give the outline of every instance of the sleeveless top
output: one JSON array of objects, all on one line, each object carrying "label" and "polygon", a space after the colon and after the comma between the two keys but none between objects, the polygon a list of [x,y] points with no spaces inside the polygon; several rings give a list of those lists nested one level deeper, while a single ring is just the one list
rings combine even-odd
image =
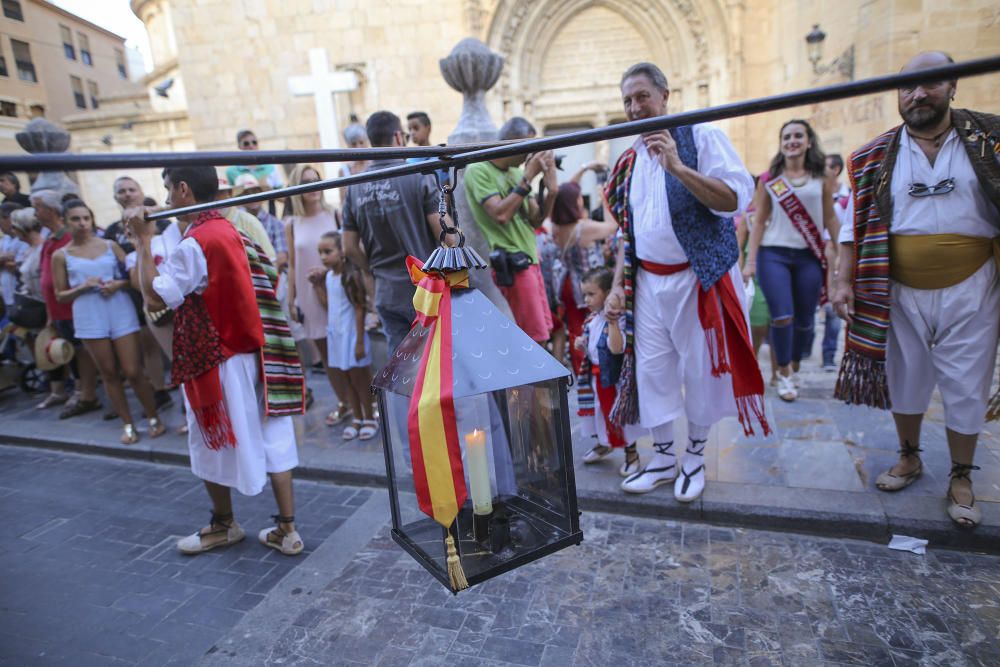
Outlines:
[{"label": "sleeveless top", "polygon": [[[771,215],[766,224],[761,243],[762,246],[791,248],[796,249],[806,249],[808,245],[802,235],[793,224],[771,190],[767,189],[772,208]],[[798,186],[791,179],[786,176],[786,180],[791,184],[794,193],[802,202],[817,228],[821,233],[824,228],[823,221],[823,179],[810,175],[805,184]]]}]

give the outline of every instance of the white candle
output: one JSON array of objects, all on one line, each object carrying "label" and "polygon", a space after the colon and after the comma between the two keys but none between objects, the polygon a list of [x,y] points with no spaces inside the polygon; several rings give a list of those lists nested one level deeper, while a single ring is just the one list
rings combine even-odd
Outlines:
[{"label": "white candle", "polygon": [[471,433],[465,434],[466,450],[466,461],[472,496],[474,513],[481,515],[488,515],[492,513],[492,495],[486,449],[486,435],[483,430],[475,429]]}]

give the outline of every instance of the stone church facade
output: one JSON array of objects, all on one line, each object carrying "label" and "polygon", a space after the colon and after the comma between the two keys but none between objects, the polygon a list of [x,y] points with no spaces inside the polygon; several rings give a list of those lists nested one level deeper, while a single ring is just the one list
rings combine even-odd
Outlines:
[{"label": "stone church facade", "polygon": [[[958,61],[1000,53],[1000,10],[991,0],[964,0],[947,4],[924,0],[482,0],[225,0],[132,0],[133,11],[144,21],[151,38],[155,68],[140,89],[102,105],[102,115],[84,114],[69,121],[76,151],[235,150],[235,132],[242,127],[254,128],[264,149],[318,147],[318,127],[313,99],[289,94],[289,78],[309,74],[309,49],[325,48],[331,69],[355,72],[357,89],[336,94],[336,112],[341,129],[353,113],[362,120],[377,109],[389,109],[402,116],[416,109],[428,112],[434,123],[433,141],[444,142],[459,118],[463,98],[443,81],[438,64],[463,37],[476,37],[506,59],[501,78],[485,98],[496,124],[513,115],[525,115],[545,134],[616,123],[624,119],[617,88],[622,70],[636,61],[651,60],[663,68],[671,84],[670,110],[687,110],[895,72],[918,50],[947,49]],[[827,150],[846,153],[869,137],[899,121],[893,93],[749,117],[723,122],[751,171],[761,171],[777,147],[777,128],[784,119],[802,117],[813,121]],[[956,104],[989,111],[1000,109],[1000,88],[994,75],[960,82]],[[805,37],[816,23],[826,34],[820,66],[853,53],[853,71],[838,67],[817,75],[808,58]],[[110,199],[110,174],[80,174],[103,223],[117,214]],[[611,159],[630,142],[619,141],[567,151],[570,165],[590,159]],[[154,196],[162,198],[157,176],[151,169],[139,177]],[[170,81],[165,97],[152,91]],[[111,133],[111,148],[99,140]]]}]

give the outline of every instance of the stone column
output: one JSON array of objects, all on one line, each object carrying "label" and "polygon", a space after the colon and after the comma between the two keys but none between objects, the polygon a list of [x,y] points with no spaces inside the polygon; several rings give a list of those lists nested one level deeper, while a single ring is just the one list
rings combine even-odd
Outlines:
[{"label": "stone column", "polygon": [[[493,52],[477,38],[466,38],[458,43],[447,58],[441,59],[439,63],[443,78],[454,89],[463,94],[463,110],[456,128],[447,138],[450,145],[475,142],[494,141],[497,137],[497,128],[490,116],[484,101],[485,94],[498,81],[503,65],[503,57]],[[489,248],[485,238],[474,221],[464,188],[464,171],[460,171],[455,186],[455,206],[459,224],[465,235],[467,244],[471,246],[486,260],[489,255]],[[506,300],[492,281],[491,272],[487,270],[479,271],[470,271],[471,283],[492,301],[498,309],[512,319],[512,314]]]},{"label": "stone column", "polygon": [[[70,134],[63,128],[43,118],[35,118],[28,123],[23,131],[16,134],[16,139],[19,145],[30,154],[43,153],[67,153],[70,143]],[[79,188],[75,182],[69,178],[65,171],[39,173],[31,185],[31,192],[50,189],[58,192],[60,196],[70,193],[79,196]]]}]

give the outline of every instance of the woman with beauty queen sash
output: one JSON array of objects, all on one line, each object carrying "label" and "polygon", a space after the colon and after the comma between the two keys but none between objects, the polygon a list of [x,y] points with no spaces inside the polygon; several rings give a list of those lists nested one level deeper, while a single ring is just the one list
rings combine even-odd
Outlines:
[{"label": "woman with beauty queen sash", "polygon": [[826,301],[828,268],[836,266],[836,244],[823,242],[823,227],[829,232],[829,238],[836,239],[840,226],[834,210],[832,185],[824,179],[825,159],[814,131],[805,120],[790,120],[783,125],[779,133],[779,150],[772,160],[769,170],[760,178],[754,197],[758,223],[752,228],[743,273],[745,281],[756,275],[771,312],[770,337],[778,365],[778,396],[787,402],[797,399],[797,373],[800,360],[809,353],[803,348],[811,341],[817,305]]}]

